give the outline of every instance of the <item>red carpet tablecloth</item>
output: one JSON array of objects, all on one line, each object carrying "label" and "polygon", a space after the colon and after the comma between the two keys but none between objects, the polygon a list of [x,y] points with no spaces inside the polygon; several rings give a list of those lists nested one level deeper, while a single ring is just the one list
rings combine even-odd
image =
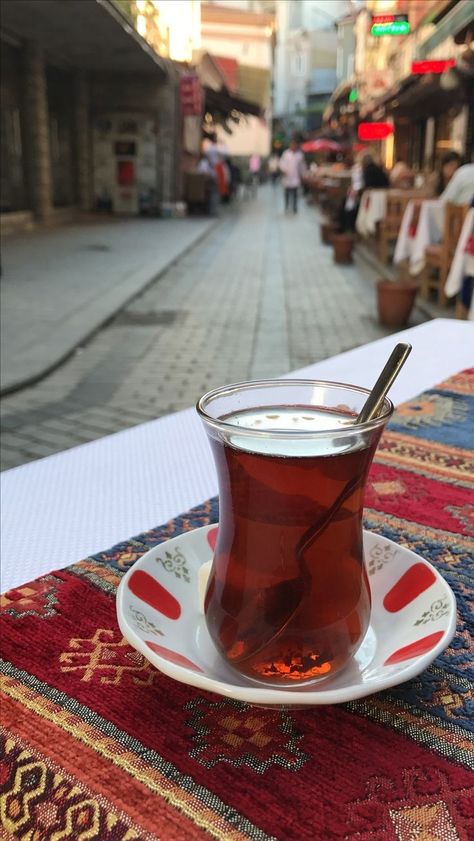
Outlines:
[{"label": "red carpet tablecloth", "polygon": [[411,548],[436,565],[454,590],[458,606],[457,632],[451,646],[417,679],[370,697],[341,706],[280,710],[260,709],[187,687],[160,674],[124,641],[116,623],[115,592],[122,575],[148,548],[181,532],[217,520],[216,499],[159,528],[8,593],[1,599],[2,697],[1,714],[0,815],[3,837],[43,841],[67,839],[187,841],[211,837],[224,841],[325,839],[452,841],[474,839],[474,780],[471,601],[474,546],[474,471],[471,448],[474,440],[474,370],[462,373],[399,408],[385,434],[372,469],[366,504],[366,527]]}]

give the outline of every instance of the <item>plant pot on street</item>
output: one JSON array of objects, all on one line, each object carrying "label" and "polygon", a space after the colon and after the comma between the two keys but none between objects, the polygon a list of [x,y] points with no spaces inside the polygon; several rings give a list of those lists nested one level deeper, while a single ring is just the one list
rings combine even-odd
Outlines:
[{"label": "plant pot on street", "polygon": [[336,223],[331,221],[325,221],[321,222],[320,229],[322,242],[327,245],[331,245],[333,236],[338,230]]},{"label": "plant pot on street", "polygon": [[334,251],[333,256],[334,262],[340,264],[348,264],[352,263],[352,255],[355,239],[354,234],[344,233],[334,233],[332,239],[332,243]]},{"label": "plant pot on street", "polygon": [[412,311],[418,289],[418,284],[414,281],[393,281],[385,279],[380,279],[377,283],[377,301],[379,321],[382,325],[393,327],[401,327],[406,324]]}]

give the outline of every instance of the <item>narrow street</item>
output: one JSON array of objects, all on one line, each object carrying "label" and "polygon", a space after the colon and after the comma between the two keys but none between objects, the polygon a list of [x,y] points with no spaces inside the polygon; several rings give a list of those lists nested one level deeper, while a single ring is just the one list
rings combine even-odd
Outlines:
[{"label": "narrow street", "polygon": [[376,323],[374,287],[357,266],[335,266],[331,247],[320,245],[318,213],[301,200],[298,216],[283,214],[281,188],[261,187],[258,197],[225,209],[218,224],[203,241],[182,256],[168,271],[126,307],[54,372],[34,385],[4,398],[2,408],[2,469],[7,469],[192,405],[204,391],[226,382],[277,376],[380,337],[388,332]]}]

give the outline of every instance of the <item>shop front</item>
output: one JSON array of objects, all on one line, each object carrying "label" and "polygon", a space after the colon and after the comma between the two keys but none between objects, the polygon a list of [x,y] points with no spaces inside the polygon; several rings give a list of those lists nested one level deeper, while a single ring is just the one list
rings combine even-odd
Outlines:
[{"label": "shop front", "polygon": [[105,113],[93,121],[93,200],[95,210],[107,211],[120,215],[136,215],[155,214],[159,212],[159,205],[157,187],[158,178],[157,159],[157,122],[152,114],[146,115],[129,112],[122,113]]},{"label": "shop front", "polygon": [[8,214],[11,229],[15,214],[40,222],[50,222],[76,212],[103,209],[119,214],[155,213],[162,203],[178,198],[182,126],[179,114],[179,74],[173,62],[159,56],[133,28],[114,3],[71,1],[52,4],[44,0],[2,3],[1,33],[2,52],[1,108],[2,112],[2,214]]}]

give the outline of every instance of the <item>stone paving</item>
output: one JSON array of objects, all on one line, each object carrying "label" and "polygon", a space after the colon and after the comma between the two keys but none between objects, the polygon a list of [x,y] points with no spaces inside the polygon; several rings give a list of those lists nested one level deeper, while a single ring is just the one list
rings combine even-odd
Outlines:
[{"label": "stone paving", "polygon": [[253,378],[277,376],[383,336],[390,332],[377,324],[373,286],[357,266],[335,266],[332,260],[332,249],[320,243],[317,212],[302,203],[299,215],[284,215],[279,188],[261,187],[258,197],[229,209],[208,236],[182,257],[57,370],[35,385],[4,398],[2,406],[2,469],[6,469],[192,405],[206,389],[228,382]]}]

